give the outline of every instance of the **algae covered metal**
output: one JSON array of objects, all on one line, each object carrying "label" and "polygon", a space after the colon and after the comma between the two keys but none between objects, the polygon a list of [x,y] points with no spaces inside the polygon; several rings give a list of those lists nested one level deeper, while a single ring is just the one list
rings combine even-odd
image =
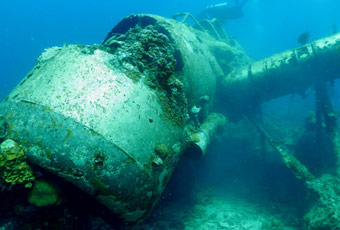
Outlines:
[{"label": "algae covered metal", "polygon": [[[53,173],[94,197],[122,219],[128,222],[136,222],[145,218],[150,212],[159,199],[177,163],[184,152],[196,159],[202,157],[215,133],[227,122],[224,115],[215,113],[217,105],[223,105],[223,112],[238,111],[240,117],[251,107],[257,106],[260,102],[290,93],[298,93],[314,84],[315,76],[310,67],[312,64],[323,70],[327,64],[328,68],[324,81],[339,77],[340,37],[336,35],[315,42],[253,63],[236,42],[228,38],[225,34],[219,35],[218,30],[209,31],[211,24],[201,24],[198,29],[180,22],[153,15],[132,15],[125,18],[113,28],[101,44],[91,45],[68,45],[46,49],[38,59],[36,65],[0,105],[0,139],[4,146],[9,143],[20,146],[20,151],[24,152],[30,164]],[[29,173],[28,183],[33,183],[34,176]]]},{"label": "algae covered metal", "polygon": [[[145,218],[158,200],[180,157],[190,141],[187,137],[186,127],[190,124],[192,132],[199,130],[199,123],[190,112],[191,107],[199,105],[201,99],[205,98],[205,107],[199,118],[202,123],[215,99],[216,79],[226,73],[213,53],[219,52],[231,62],[243,63],[239,59],[243,52],[211,37],[207,34],[177,21],[151,15],[133,15],[122,20],[109,34],[101,45],[71,45],[49,48],[38,58],[36,66],[32,70],[8,96],[0,105],[1,123],[5,132],[4,139],[11,139],[21,144],[30,162],[63,178],[94,197],[120,217],[130,223]],[[209,134],[209,138],[213,135],[214,127]],[[244,62],[249,59],[244,54]]]},{"label": "algae covered metal", "polygon": [[235,106],[241,106],[251,103],[258,103],[282,96],[294,93],[298,93],[302,94],[306,89],[315,85],[317,78],[321,75],[328,81],[333,81],[339,77],[340,69],[340,35],[339,33],[307,44],[294,49],[283,52],[261,60],[250,63],[239,68],[234,68],[232,72],[226,75],[221,82],[221,96],[226,105],[238,104]]}]

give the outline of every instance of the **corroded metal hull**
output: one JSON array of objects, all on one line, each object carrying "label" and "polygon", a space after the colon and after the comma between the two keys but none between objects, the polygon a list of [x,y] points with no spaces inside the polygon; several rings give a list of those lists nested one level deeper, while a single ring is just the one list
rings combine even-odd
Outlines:
[{"label": "corroded metal hull", "polygon": [[9,128],[5,138],[14,140],[22,145],[30,162],[63,178],[93,196],[125,221],[134,222],[145,218],[158,200],[174,169],[182,153],[188,145],[184,128],[192,121],[189,109],[198,103],[201,97],[208,98],[205,107],[209,108],[213,103],[216,86],[216,78],[224,74],[213,53],[220,44],[231,58],[236,50],[202,32],[174,20],[150,15],[134,15],[122,20],[110,33],[101,45],[84,46],[80,45],[71,45],[47,49],[39,58],[36,65],[31,71],[0,105],[0,112]]}]

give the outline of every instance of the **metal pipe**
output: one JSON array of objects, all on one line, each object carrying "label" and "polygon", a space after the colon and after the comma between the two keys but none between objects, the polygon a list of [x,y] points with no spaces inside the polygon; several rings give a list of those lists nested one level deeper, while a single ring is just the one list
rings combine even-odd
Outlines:
[{"label": "metal pipe", "polygon": [[205,154],[210,143],[211,143],[211,139],[215,136],[218,130],[223,128],[225,126],[226,122],[226,118],[223,114],[212,113],[205,119],[203,124],[200,126],[198,130],[189,134],[189,146],[190,147],[186,148],[185,155],[197,160],[202,158]]},{"label": "metal pipe", "polygon": [[301,94],[308,88],[314,86],[315,76],[322,74],[325,80],[333,80],[340,77],[340,34],[336,34],[310,43],[300,47],[277,54],[272,56],[235,69],[229,74],[222,79],[219,94],[220,102],[224,103],[226,108],[246,107],[250,104],[257,103],[293,93]]}]

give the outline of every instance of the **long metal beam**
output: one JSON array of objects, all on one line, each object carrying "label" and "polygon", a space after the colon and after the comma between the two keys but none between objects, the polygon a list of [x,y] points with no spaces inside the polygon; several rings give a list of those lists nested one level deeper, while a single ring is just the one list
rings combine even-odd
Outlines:
[{"label": "long metal beam", "polygon": [[333,80],[340,77],[340,33],[315,41],[291,50],[286,51],[252,63],[243,67],[235,69],[222,79],[219,95],[223,98],[219,98],[226,104],[241,106],[254,102],[259,102],[275,98],[289,94],[298,93],[302,93],[308,88],[314,85],[315,76],[322,76],[327,80]]}]

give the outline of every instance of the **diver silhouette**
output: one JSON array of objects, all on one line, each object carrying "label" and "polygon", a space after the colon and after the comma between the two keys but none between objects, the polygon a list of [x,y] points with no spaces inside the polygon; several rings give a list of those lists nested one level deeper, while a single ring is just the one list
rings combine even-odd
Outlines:
[{"label": "diver silhouette", "polygon": [[200,20],[205,19],[210,19],[214,18],[218,19],[221,23],[226,23],[228,20],[240,18],[243,16],[242,8],[244,5],[248,0],[238,1],[240,0],[234,0],[233,3],[227,2],[208,6],[202,11],[198,17]]}]

